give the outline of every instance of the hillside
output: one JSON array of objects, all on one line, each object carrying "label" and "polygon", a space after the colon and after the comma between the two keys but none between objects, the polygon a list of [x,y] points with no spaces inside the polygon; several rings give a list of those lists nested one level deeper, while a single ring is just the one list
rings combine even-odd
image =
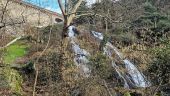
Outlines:
[{"label": "hillside", "polygon": [[[62,12],[64,22],[50,24],[46,26],[37,27],[30,24],[22,25],[12,25],[14,31],[9,31],[7,26],[0,28],[0,53],[0,96],[169,96],[170,94],[170,21],[169,0],[121,0],[117,1],[107,0],[102,0],[89,6],[86,6],[86,2],[79,0],[71,0],[68,4],[66,11]],[[7,15],[9,11],[3,11],[4,6],[0,5],[0,11]],[[1,22],[6,23],[4,18],[2,15]],[[70,9],[76,9],[75,13]],[[21,30],[17,32],[17,29],[23,29]],[[70,11],[73,14],[69,14]]]}]

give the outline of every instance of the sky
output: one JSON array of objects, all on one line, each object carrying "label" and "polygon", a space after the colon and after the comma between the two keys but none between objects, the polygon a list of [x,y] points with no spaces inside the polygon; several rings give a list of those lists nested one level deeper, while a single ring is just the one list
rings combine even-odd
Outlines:
[{"label": "sky", "polygon": [[[57,0],[23,0],[25,1],[33,4],[41,7],[46,9],[60,13],[61,13],[61,12],[58,5]],[[87,0],[87,5],[91,5],[91,4],[95,3],[96,0]]]},{"label": "sky", "polygon": [[33,4],[41,7],[52,11],[59,12],[60,14],[60,10],[58,5],[57,0],[23,0],[25,1]]}]

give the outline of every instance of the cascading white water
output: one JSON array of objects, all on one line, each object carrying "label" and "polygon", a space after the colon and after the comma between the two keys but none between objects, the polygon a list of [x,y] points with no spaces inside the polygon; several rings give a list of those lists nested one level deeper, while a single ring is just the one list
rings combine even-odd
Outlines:
[{"label": "cascading white water", "polygon": [[126,60],[123,60],[125,64],[125,66],[130,76],[129,79],[132,79],[135,85],[135,86],[140,87],[146,87],[150,86],[149,82],[145,80],[145,76],[140,72],[139,71],[135,66],[135,65],[131,63],[128,59],[124,59]]},{"label": "cascading white water", "polygon": [[91,72],[91,71],[87,65],[88,61],[89,62],[87,58],[90,54],[85,50],[80,48],[81,47],[77,44],[76,44],[75,40],[76,36],[75,38],[75,32],[74,31],[75,27],[73,26],[69,26],[68,31],[68,35],[71,40],[70,44],[71,43],[72,44],[72,48],[75,54],[75,56],[74,61],[78,68],[79,66],[80,70],[81,74],[82,74],[87,77],[89,77],[89,76]]},{"label": "cascading white water", "polygon": [[[130,75],[127,75],[123,76],[121,73],[120,71],[119,73],[119,67],[114,63],[112,63],[112,65],[115,69],[117,73],[119,76],[120,77],[123,79],[124,83],[124,87],[129,88],[129,86],[127,82],[128,81],[130,80],[131,85],[135,86],[136,87],[146,87],[150,86],[150,82],[146,80],[144,75],[136,68],[134,64],[129,61],[128,59],[124,59],[123,55],[119,52],[117,48],[113,46],[110,42],[107,42],[104,48],[104,54],[106,54],[109,58],[113,59],[112,55],[113,53],[117,54],[121,61],[123,61],[125,65],[125,69],[128,71],[126,73]],[[100,33],[92,31],[92,33],[94,36],[95,37],[101,40],[103,39],[100,37],[104,37],[102,35],[102,33]],[[126,79],[125,76],[127,77]]]},{"label": "cascading white water", "polygon": [[[104,48],[105,49],[107,48],[108,49],[108,47],[111,51],[108,52],[111,56],[113,53],[114,52],[117,54],[120,59],[123,59],[123,55],[119,52],[117,48],[113,46],[110,42],[107,42]],[[107,51],[107,50],[103,50],[106,51]]]},{"label": "cascading white water", "polygon": [[[118,51],[114,49],[114,45],[113,47],[112,44],[108,42],[104,48],[104,54],[109,57],[112,61],[112,66],[115,70],[120,78],[123,80],[124,84],[124,88],[129,88],[129,86],[127,81],[123,75],[119,70],[120,70],[119,67],[120,66],[116,66],[118,65],[113,61],[113,56],[112,58],[113,51],[116,51],[118,53]],[[118,54],[118,55],[119,59],[122,55],[120,54]]]},{"label": "cascading white water", "polygon": [[93,31],[91,31],[92,33],[95,37],[101,39],[99,40],[103,40],[103,38],[104,38],[102,33],[97,32]]},{"label": "cascading white water", "polygon": [[75,37],[75,32],[73,31],[75,28],[75,26],[69,26],[68,29],[68,36],[71,38]]}]

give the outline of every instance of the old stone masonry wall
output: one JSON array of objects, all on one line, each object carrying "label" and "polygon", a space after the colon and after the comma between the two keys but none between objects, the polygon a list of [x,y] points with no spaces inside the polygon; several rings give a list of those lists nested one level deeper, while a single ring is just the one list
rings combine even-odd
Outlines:
[{"label": "old stone masonry wall", "polygon": [[[55,12],[50,11],[31,4],[23,1],[21,0],[0,0],[0,26],[6,25],[5,31],[16,31],[23,30],[21,29],[25,27],[24,26],[28,25],[37,27],[41,27],[46,26],[57,23],[55,18],[63,20],[62,16],[59,14]],[[9,1],[8,3],[6,2]],[[0,29],[2,29],[1,27]]]}]

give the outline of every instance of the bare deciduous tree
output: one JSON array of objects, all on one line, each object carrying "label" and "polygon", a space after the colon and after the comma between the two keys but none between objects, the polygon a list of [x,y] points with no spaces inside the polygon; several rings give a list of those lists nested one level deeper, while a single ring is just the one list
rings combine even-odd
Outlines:
[{"label": "bare deciduous tree", "polygon": [[62,13],[64,20],[64,26],[63,30],[62,37],[65,37],[66,33],[68,27],[76,16],[77,9],[78,9],[81,4],[83,0],[78,0],[76,4],[71,8],[73,9],[68,9],[69,3],[69,1],[67,0],[65,0],[65,4],[62,3],[63,0],[58,0],[58,3]]}]

